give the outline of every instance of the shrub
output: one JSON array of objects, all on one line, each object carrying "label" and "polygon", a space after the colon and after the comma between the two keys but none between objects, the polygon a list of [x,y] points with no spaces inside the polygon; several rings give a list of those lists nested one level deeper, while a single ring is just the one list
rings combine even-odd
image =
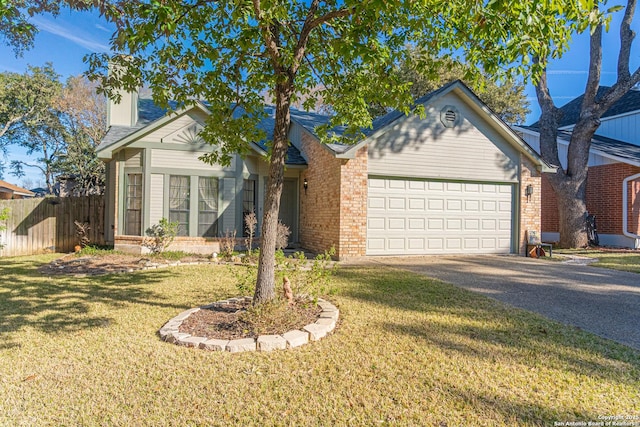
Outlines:
[{"label": "shrub", "polygon": [[279,221],[278,220],[277,228],[276,245],[276,249],[285,249],[288,245],[288,240],[291,233],[290,228],[286,225]]},{"label": "shrub", "polygon": [[229,230],[226,231],[224,236],[220,239],[220,255],[224,258],[231,258],[234,252],[236,240],[236,235],[237,233],[235,229],[231,231]]},{"label": "shrub", "polygon": [[159,253],[164,251],[172,242],[177,234],[179,223],[177,222],[169,222],[166,218],[162,218],[157,225],[155,224],[145,231],[148,237],[144,237],[142,245],[147,248],[153,253]]},{"label": "shrub", "polygon": [[90,244],[90,239],[88,235],[91,228],[89,223],[85,222],[80,222],[74,219],[74,223],[76,227],[76,234],[79,241],[79,245],[83,248]]},{"label": "shrub", "polygon": [[247,235],[246,242],[247,252],[250,257],[252,252],[253,246],[253,241],[255,234],[257,222],[257,217],[253,211],[245,215],[244,220],[245,218],[245,230]]}]

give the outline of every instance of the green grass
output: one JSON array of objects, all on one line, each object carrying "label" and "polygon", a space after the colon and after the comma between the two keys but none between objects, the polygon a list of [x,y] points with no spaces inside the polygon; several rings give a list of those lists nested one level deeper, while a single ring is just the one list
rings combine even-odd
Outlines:
[{"label": "green grass", "polygon": [[590,264],[590,266],[601,267],[610,269],[640,273],[640,252],[632,251],[605,251],[593,249],[560,249],[554,250],[554,254],[563,255],[561,254],[576,255],[598,259],[598,261]]},{"label": "green grass", "polygon": [[213,265],[187,266],[119,275],[80,278],[44,277],[35,272],[38,265],[55,257],[47,256],[2,259],[0,274],[0,425],[137,425],[306,425],[547,426],[562,421],[597,421],[599,415],[640,414],[640,352],[439,282],[399,270],[380,267],[343,267],[335,278],[338,292],[329,298],[341,309],[341,322],[333,335],[300,348],[270,353],[218,353],[180,347],[159,341],[157,331],[163,323],[185,309],[234,295],[237,291],[229,267]]}]

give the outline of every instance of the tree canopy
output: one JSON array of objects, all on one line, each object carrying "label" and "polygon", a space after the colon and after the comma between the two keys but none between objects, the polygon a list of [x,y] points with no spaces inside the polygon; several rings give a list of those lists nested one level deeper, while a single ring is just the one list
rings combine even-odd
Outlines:
[{"label": "tree canopy", "polygon": [[106,102],[103,96],[96,95],[96,86],[83,77],[71,77],[65,85],[59,81],[60,77],[55,71],[52,64],[48,64],[43,67],[30,67],[26,73],[0,73],[0,146],[5,149],[10,145],[20,145],[27,150],[30,160],[13,160],[9,166],[14,176],[21,177],[25,175],[24,168],[35,168],[42,172],[49,192],[53,193],[56,176],[64,175],[72,176],[76,182],[75,195],[101,193],[104,182],[104,164],[96,157],[95,148],[106,132]]},{"label": "tree canopy", "polygon": [[[437,59],[427,57],[417,49],[410,49],[409,56],[406,60],[400,63],[395,71],[402,82],[411,82],[410,93],[416,99],[437,89],[450,82],[457,80],[465,81],[494,112],[506,122],[512,124],[523,123],[529,113],[529,103],[524,92],[525,86],[523,77],[510,75],[497,78],[465,64],[448,57]],[[372,105],[371,109],[372,115],[382,115],[388,111],[378,105]],[[426,61],[433,62],[437,61],[439,69],[425,69],[419,65]]]}]

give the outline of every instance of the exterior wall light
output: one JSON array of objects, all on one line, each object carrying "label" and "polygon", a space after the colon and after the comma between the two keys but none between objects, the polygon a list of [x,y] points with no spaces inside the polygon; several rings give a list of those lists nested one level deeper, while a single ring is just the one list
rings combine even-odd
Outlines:
[{"label": "exterior wall light", "polygon": [[303,186],[305,194],[306,195],[308,187],[308,182],[307,178],[304,178],[303,182]]},{"label": "exterior wall light", "polygon": [[525,190],[525,194],[527,198],[527,201],[529,201],[534,192],[534,189],[532,185],[530,184],[526,186]]}]

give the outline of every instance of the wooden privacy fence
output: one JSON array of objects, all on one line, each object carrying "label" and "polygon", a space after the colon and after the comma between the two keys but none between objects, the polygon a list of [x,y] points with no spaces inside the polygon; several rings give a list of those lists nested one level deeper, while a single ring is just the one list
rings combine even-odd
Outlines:
[{"label": "wooden privacy fence", "polygon": [[0,251],[0,256],[11,256],[28,255],[47,252],[71,252],[79,242],[74,221],[91,224],[88,234],[91,244],[104,244],[104,196],[57,198],[53,197],[29,199],[7,200],[0,200],[0,212],[7,206],[9,210],[9,217],[5,224],[7,229],[0,231],[0,244],[5,245]]}]

